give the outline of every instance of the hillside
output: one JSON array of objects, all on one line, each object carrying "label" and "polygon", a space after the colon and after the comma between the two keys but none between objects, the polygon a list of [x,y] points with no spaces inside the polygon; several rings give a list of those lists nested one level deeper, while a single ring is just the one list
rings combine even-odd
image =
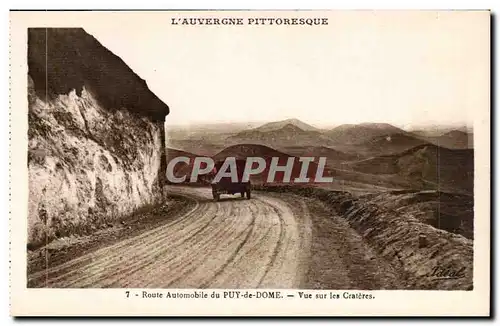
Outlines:
[{"label": "hillside", "polygon": [[[354,196],[343,191],[334,191],[310,187],[267,186],[261,189],[266,191],[292,193],[320,200],[331,212],[332,217],[336,214],[342,217],[385,261],[404,273],[406,290],[429,290],[433,289],[448,290],[473,290],[473,271],[474,247],[473,243],[474,225],[473,197],[434,191],[388,191],[360,196]],[[437,266],[445,266],[451,270],[463,272],[463,276],[446,279],[429,276]]]},{"label": "hillside", "polygon": [[344,124],[324,132],[324,134],[332,140],[336,144],[360,144],[368,141],[376,137],[398,134],[407,134],[407,132],[390,124],[380,123],[364,123],[360,124]]},{"label": "hillside", "polygon": [[188,157],[190,160],[189,165],[183,162],[179,162],[174,166],[173,171],[174,176],[177,177],[187,176],[188,179],[191,174],[193,169],[194,160],[198,155],[185,151],[169,148],[167,147],[166,151],[167,155],[167,159],[168,165],[174,158],[181,157]]},{"label": "hillside", "polygon": [[255,127],[256,123],[216,123],[204,124],[196,123],[184,125],[171,125],[167,124],[168,129],[167,134],[167,139],[178,140],[199,140],[217,143],[222,142],[228,137],[242,131],[250,129]]},{"label": "hillside", "polygon": [[473,150],[452,150],[428,144],[418,146],[399,154],[376,157],[349,164],[353,170],[370,174],[396,174],[407,180],[410,180],[416,189],[432,189],[455,192],[453,191],[473,193],[474,167],[474,155]]},{"label": "hillside", "polygon": [[198,156],[198,155],[186,151],[170,148],[167,147],[166,150],[167,161],[169,161],[176,157],[185,157],[194,158]]},{"label": "hillside", "polygon": [[287,158],[291,156],[281,152],[269,147],[263,145],[253,144],[238,144],[226,148],[215,155],[213,157],[214,160],[222,160],[228,157],[234,157],[238,159],[244,159],[248,157],[255,157],[270,158],[274,157]]},{"label": "hillside", "polygon": [[305,146],[309,146],[318,144],[327,145],[332,144],[331,140],[324,136],[321,132],[304,130],[293,124],[287,124],[280,128],[267,131],[263,131],[256,129],[254,129],[243,131],[233,136],[227,138],[226,141],[229,144],[247,143],[264,145],[272,147],[280,147],[300,145]]},{"label": "hillside", "polygon": [[435,137],[440,136],[452,131],[459,131],[464,133],[473,134],[473,127],[464,125],[460,126],[454,125],[455,126],[447,125],[428,125],[426,126],[414,127],[407,130],[416,135],[428,137]]},{"label": "hillside", "polygon": [[29,173],[28,234],[28,248],[34,248],[54,239],[72,234],[90,232],[136,210],[141,207],[161,202],[163,198],[164,172],[166,167],[164,119],[170,110],[123,61],[104,47],[93,37],[80,28],[28,28],[28,169]]},{"label": "hillside", "polygon": [[265,124],[259,127],[253,129],[262,132],[266,132],[280,129],[290,124],[299,128],[306,131],[318,131],[318,128],[312,126],[301,121],[297,119],[287,119],[282,121],[270,122]]},{"label": "hillside", "polygon": [[286,153],[294,156],[305,157],[327,157],[327,166],[339,166],[345,162],[359,160],[363,158],[361,155],[348,153],[343,152],[330,147],[322,146],[291,146],[287,147],[278,148],[282,151]]},{"label": "hillside", "polygon": [[389,193],[369,195],[364,197],[378,206],[388,210],[397,210],[404,207],[405,212],[421,222],[452,233],[459,234],[469,239],[473,239],[474,221],[473,196],[464,195],[432,190],[419,192],[411,191],[394,191]]},{"label": "hillside", "polygon": [[457,130],[452,130],[440,136],[434,137],[427,137],[427,140],[433,144],[438,146],[445,147],[451,149],[464,149],[473,148],[473,134]]},{"label": "hillside", "polygon": [[368,155],[372,155],[376,156],[381,155],[387,155],[392,154],[399,153],[418,146],[426,144],[424,140],[404,134],[398,133],[386,134],[388,135],[378,136],[374,137],[368,141],[362,143],[358,145],[361,150]]},{"label": "hillside", "polygon": [[166,144],[170,148],[198,154],[198,155],[207,156],[211,157],[221,150],[226,146],[223,145],[215,144],[210,142],[210,141],[198,139],[186,139],[184,140],[167,138]]},{"label": "hillside", "polygon": [[417,137],[436,137],[441,135],[442,133],[438,131],[434,130],[430,130],[419,129],[415,130],[410,130],[410,133]]}]

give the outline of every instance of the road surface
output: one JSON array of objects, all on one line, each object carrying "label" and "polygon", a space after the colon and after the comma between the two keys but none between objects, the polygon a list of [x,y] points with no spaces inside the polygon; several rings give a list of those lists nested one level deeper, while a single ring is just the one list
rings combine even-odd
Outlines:
[{"label": "road surface", "polygon": [[212,201],[210,188],[187,188],[177,187],[173,190],[197,200],[195,206],[186,214],[164,225],[135,237],[77,258],[58,266],[29,275],[30,282],[46,287],[101,287],[202,288],[292,288],[299,287],[303,281],[309,256],[311,228],[307,209],[304,204],[301,211],[293,210],[284,201],[260,194],[249,200],[233,196],[222,196],[222,201],[216,202]]}]

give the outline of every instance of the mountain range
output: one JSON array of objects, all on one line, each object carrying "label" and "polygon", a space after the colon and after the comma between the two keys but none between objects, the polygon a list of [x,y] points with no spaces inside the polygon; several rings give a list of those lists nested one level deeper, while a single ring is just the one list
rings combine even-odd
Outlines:
[{"label": "mountain range", "polygon": [[[272,122],[243,130],[228,132],[231,128],[222,128],[219,134],[213,129],[208,133],[199,132],[197,138],[171,139],[167,144],[171,147],[200,155],[209,156],[217,160],[230,156],[241,158],[253,156],[263,157],[269,163],[271,157],[279,157],[281,166],[290,157],[312,157],[317,158],[326,156],[328,173],[346,181],[391,189],[443,189],[470,194],[473,190],[474,153],[472,147],[473,134],[458,129],[448,130],[441,134],[437,133],[411,132],[386,123],[344,124],[328,130],[322,130],[296,119]],[[172,150],[170,156],[181,154]]]}]

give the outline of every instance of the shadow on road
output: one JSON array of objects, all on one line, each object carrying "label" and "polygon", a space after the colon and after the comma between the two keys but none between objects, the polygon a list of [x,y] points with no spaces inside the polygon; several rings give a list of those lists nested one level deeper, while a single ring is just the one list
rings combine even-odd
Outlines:
[{"label": "shadow on road", "polygon": [[[227,197],[221,197],[218,202],[233,201],[248,200],[245,198],[239,196],[241,195],[235,196],[237,195],[233,196],[228,195]],[[211,201],[216,202],[214,199],[210,199],[207,201]]]}]

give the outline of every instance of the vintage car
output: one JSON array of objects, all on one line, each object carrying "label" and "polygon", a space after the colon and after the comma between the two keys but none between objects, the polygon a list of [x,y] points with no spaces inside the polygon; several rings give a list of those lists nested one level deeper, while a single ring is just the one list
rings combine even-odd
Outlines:
[{"label": "vintage car", "polygon": [[[229,194],[233,195],[239,193],[243,199],[246,195],[247,200],[251,198],[251,184],[250,180],[243,182],[242,178],[245,165],[245,160],[236,160],[236,163],[238,179],[236,183],[229,177],[223,177],[217,182],[212,181],[211,186],[214,200],[219,201],[221,194]],[[225,161],[219,161],[215,163],[214,169],[211,174],[215,176],[222,166]]]}]

